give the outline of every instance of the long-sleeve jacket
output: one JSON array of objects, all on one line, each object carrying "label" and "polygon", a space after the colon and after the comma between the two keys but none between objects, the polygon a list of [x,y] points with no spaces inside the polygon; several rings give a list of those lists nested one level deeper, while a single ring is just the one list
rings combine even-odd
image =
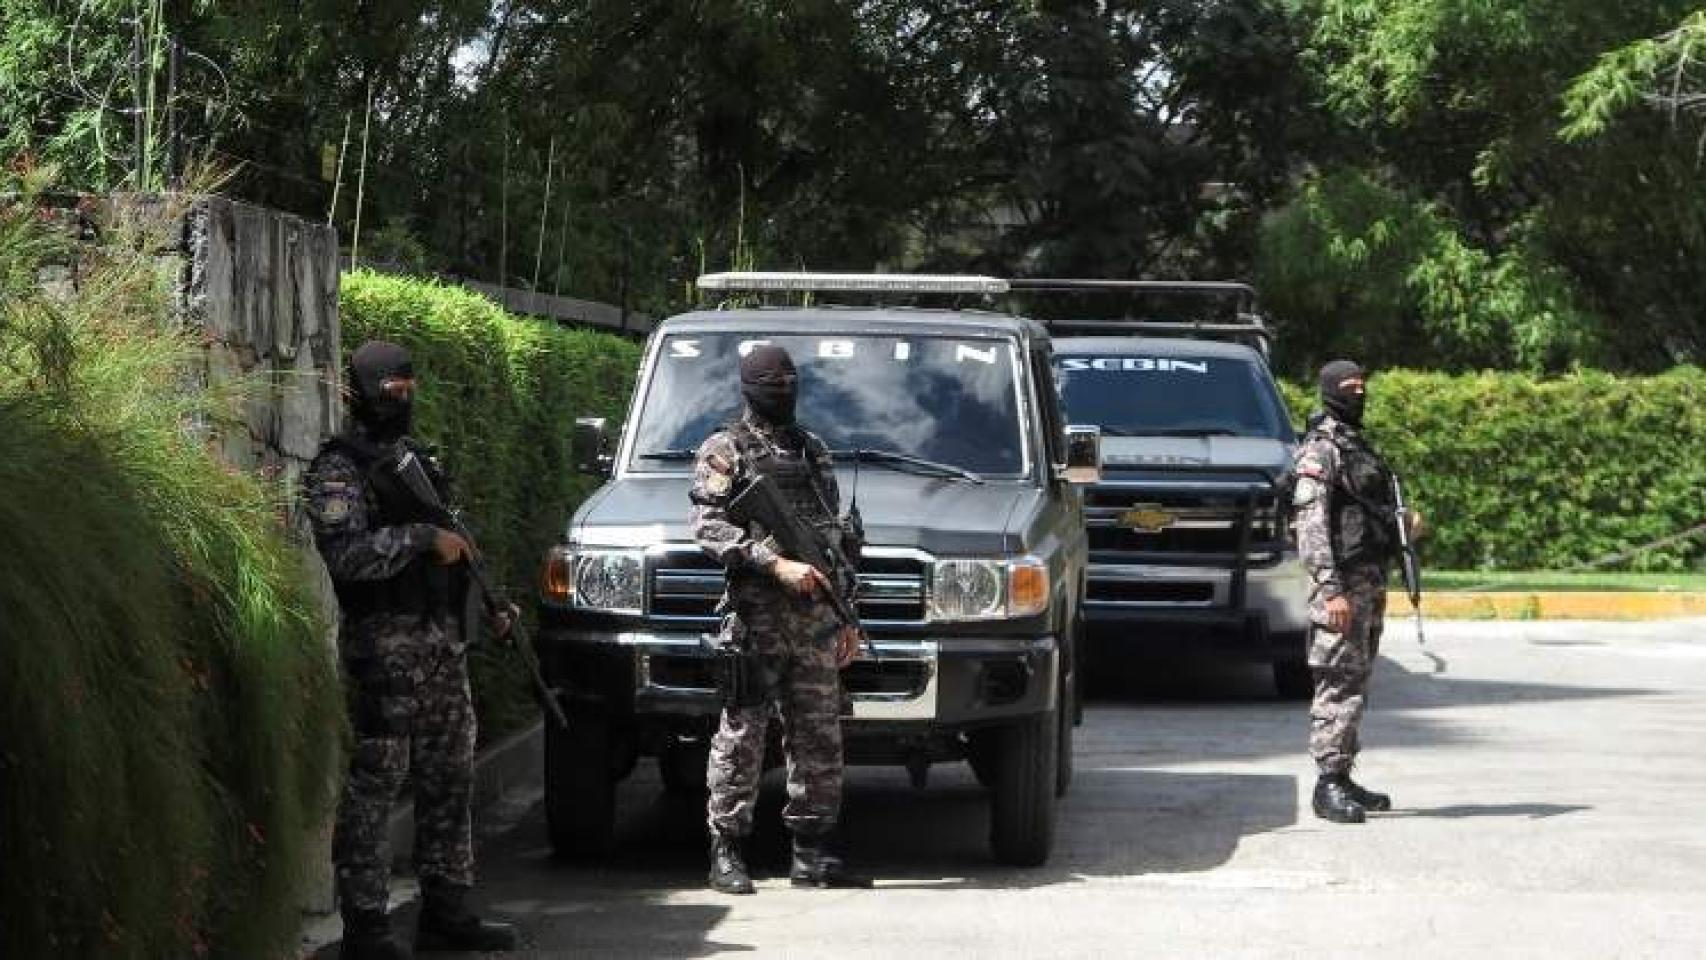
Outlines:
[{"label": "long-sleeve jacket", "polygon": [[363,472],[350,455],[335,447],[329,447],[316,458],[303,480],[306,509],[312,525],[317,547],[334,582],[382,581],[394,577],[432,549],[437,528],[426,523],[376,526]]},{"label": "long-sleeve jacket", "polygon": [[1328,416],[1313,428],[1295,454],[1296,484],[1292,498],[1299,555],[1320,600],[1330,600],[1346,593],[1345,572],[1350,567],[1369,568],[1383,575],[1390,558],[1390,520],[1387,506],[1389,471],[1359,430]]}]

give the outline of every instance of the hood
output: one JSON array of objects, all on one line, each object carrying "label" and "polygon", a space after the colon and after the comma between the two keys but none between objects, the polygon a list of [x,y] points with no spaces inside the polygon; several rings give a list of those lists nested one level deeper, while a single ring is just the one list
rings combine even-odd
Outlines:
[{"label": "hood", "polygon": [[1256,468],[1273,474],[1289,465],[1292,445],[1274,438],[1217,436],[1205,437],[1105,437],[1102,442],[1103,465],[1108,469],[1185,469]]},{"label": "hood", "polygon": [[[1020,530],[1009,530],[1016,507],[1037,493],[1030,484],[996,480],[980,485],[954,480],[912,476],[868,464],[860,468],[857,497],[869,545],[912,547],[938,554],[994,554],[1020,550]],[[692,540],[687,520],[689,475],[628,476],[606,485],[585,502],[570,525],[573,538],[587,545],[640,546]],[[851,468],[837,469],[843,503],[853,494]]]}]

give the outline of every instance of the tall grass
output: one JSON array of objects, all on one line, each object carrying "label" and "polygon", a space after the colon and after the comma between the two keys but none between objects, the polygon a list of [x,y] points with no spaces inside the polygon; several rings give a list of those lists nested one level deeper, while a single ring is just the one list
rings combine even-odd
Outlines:
[{"label": "tall grass", "polygon": [[174,199],[114,208],[104,216],[102,242],[81,254],[75,290],[44,295],[35,284],[41,266],[69,254],[42,223],[25,181],[20,199],[0,206],[0,524],[9,546],[0,557],[0,735],[0,956],[280,956],[291,950],[311,831],[329,808],[342,719],[335,672],[307,575],[278,521],[281,492],[221,465],[188,426],[232,417],[240,392],[197,388],[201,344],[173,319],[174,262],[164,257],[182,210]]}]

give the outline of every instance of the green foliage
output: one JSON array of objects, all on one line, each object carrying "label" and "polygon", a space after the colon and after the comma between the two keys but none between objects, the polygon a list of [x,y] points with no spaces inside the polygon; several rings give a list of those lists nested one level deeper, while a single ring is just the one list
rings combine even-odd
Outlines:
[{"label": "green foliage", "polygon": [[[363,227],[405,217],[435,263],[452,273],[513,284],[532,276],[542,236],[541,286],[658,314],[680,305],[702,257],[724,270],[730,250],[745,249],[771,267],[1058,270],[1107,275],[1239,272],[1261,205],[1277,194],[1321,127],[1312,78],[1295,64],[1307,28],[1287,0],[991,4],[987,0],[661,3],[624,0],[398,0],[381,4],[220,2],[1,0],[0,83],[0,145],[36,149],[62,160],[72,183],[100,189],[120,180],[130,160],[129,16],[133,8],[170,13],[164,27],[198,56],[184,59],[176,114],[190,148],[237,168],[230,193],[318,219],[334,205],[323,157],[352,134],[333,220],[347,237],[354,212],[356,169],[370,88],[373,102]],[[66,65],[74,25],[77,67]]]},{"label": "green foliage", "polygon": [[406,217],[392,217],[379,229],[364,237],[358,252],[362,259],[376,262],[417,274],[428,274],[433,267],[431,254],[423,242],[414,235]]},{"label": "green foliage", "polygon": [[1271,215],[1258,246],[1255,275],[1267,303],[1287,329],[1280,345],[1283,367],[1305,374],[1331,355],[1354,355],[1376,365],[1403,364],[1452,369],[1489,365],[1545,370],[1594,359],[1597,345],[1594,321],[1575,306],[1568,283],[1526,245],[1511,241],[1496,255],[1470,242],[1445,205],[1426,202],[1360,172],[1348,171],[1305,182],[1290,204]]},{"label": "green foliage", "polygon": [[[1698,0],[1611,4],[1590,0],[1308,0],[1315,28],[1308,55],[1339,118],[1362,144],[1359,153],[1328,158],[1327,171],[1373,171],[1407,203],[1440,219],[1435,252],[1403,272],[1398,311],[1476,335],[1491,328],[1493,350],[1467,358],[1387,353],[1390,362],[1461,369],[1512,363],[1553,370],[1575,363],[1652,371],[1699,360],[1706,350],[1706,325],[1694,305],[1706,296],[1706,280],[1695,266],[1706,254],[1706,197],[1698,190],[1697,143],[1673,129],[1657,110],[1631,114],[1626,107],[1645,95],[1698,104],[1653,81],[1661,63],[1688,89],[1698,13]],[[1317,270],[1325,285],[1340,290],[1368,279],[1361,269],[1332,278]],[[1559,133],[1560,114],[1571,120],[1568,140]],[[1318,313],[1310,323],[1335,322],[1331,314]]]},{"label": "green foliage", "polygon": [[1642,592],[1683,592],[1706,593],[1706,573],[1631,573],[1520,571],[1453,571],[1429,570],[1426,575],[1426,587],[1431,590],[1475,592],[1565,592],[1590,591]]},{"label": "green foliage", "polygon": [[1673,117],[1682,112],[1697,114],[1706,109],[1706,84],[1702,78],[1702,65],[1706,60],[1706,9],[1689,14],[1677,28],[1658,37],[1643,39],[1603,54],[1594,68],[1576,79],[1566,93],[1564,115],[1568,122],[1560,133],[1566,140],[1581,140],[1603,134],[1612,122],[1639,104],[1648,103],[1671,112]]},{"label": "green foliage", "polygon": [[[1561,570],[1684,531],[1706,518],[1706,369],[1683,366],[1660,376],[1619,378],[1602,372],[1581,372],[1559,378],[1538,378],[1507,372],[1456,376],[1408,371],[1376,371],[1370,382],[1368,429],[1377,447],[1389,458],[1433,531],[1423,545],[1425,563],[1448,569]],[[1706,543],[1697,538],[1638,555],[1619,567],[1636,571],[1706,570]],[[1295,421],[1318,406],[1314,388],[1283,384]]]},{"label": "green foliage", "polygon": [[[1306,386],[1285,378],[1278,378],[1277,384],[1294,428],[1301,431],[1305,428],[1309,415],[1320,407],[1318,394],[1314,386]],[[1314,380],[1312,376],[1308,382],[1312,384]]]},{"label": "green foliage", "polygon": [[111,208],[102,215],[105,243],[83,254],[77,287],[44,294],[35,286],[39,271],[62,264],[68,248],[45,231],[27,180],[23,198],[0,204],[0,469],[0,519],[11,544],[0,560],[0,605],[7,611],[0,643],[0,776],[7,788],[1,808],[0,952],[8,956],[193,956],[210,948],[229,956],[276,956],[293,945],[310,838],[329,810],[342,713],[326,632],[298,553],[286,541],[277,515],[282,492],[221,466],[184,424],[231,416],[241,396],[188,391],[203,351],[168,311],[174,270],[151,253],[167,248],[180,212],[168,206]]},{"label": "green foliage", "polygon": [[[367,339],[387,339],[410,348],[420,386],[416,402],[416,434],[441,450],[460,503],[497,579],[526,601],[547,548],[559,538],[574,507],[597,484],[572,470],[571,429],[575,416],[604,416],[618,421],[625,411],[639,360],[639,347],[629,340],[511,315],[489,300],[459,287],[362,271],[344,275],[340,296],[343,345],[347,353]],[[514,727],[531,707],[521,678],[506,655],[486,651],[474,662],[484,735],[490,736]]]}]

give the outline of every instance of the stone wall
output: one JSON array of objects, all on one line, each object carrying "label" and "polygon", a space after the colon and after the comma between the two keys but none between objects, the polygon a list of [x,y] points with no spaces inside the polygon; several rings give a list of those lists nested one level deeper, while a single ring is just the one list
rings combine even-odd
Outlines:
[{"label": "stone wall", "polygon": [[213,429],[222,456],[233,465],[283,479],[293,491],[324,436],[337,431],[342,414],[337,375],[342,366],[338,319],[339,261],[335,229],[297,217],[219,197],[197,200],[186,217],[184,234],[188,268],[182,297],[185,320],[205,330],[209,341],[207,377],[215,385],[241,378],[246,382],[244,427],[220,426]]},{"label": "stone wall", "polygon": [[[287,517],[318,591],[327,624],[337,623],[337,607],[330,580],[309,538],[297,494],[301,478],[324,437],[338,431],[343,412],[338,385],[342,365],[338,311],[339,265],[336,231],[327,225],[212,195],[195,201],[185,216],[181,256],[185,265],[179,301],[183,321],[204,330],[207,348],[203,377],[212,386],[235,385],[243,399],[242,422],[203,425],[222,457],[232,465],[280,480],[288,501]],[[329,822],[322,828],[305,910],[325,914],[333,909]],[[335,630],[326,637],[329,652],[336,650]]]}]

